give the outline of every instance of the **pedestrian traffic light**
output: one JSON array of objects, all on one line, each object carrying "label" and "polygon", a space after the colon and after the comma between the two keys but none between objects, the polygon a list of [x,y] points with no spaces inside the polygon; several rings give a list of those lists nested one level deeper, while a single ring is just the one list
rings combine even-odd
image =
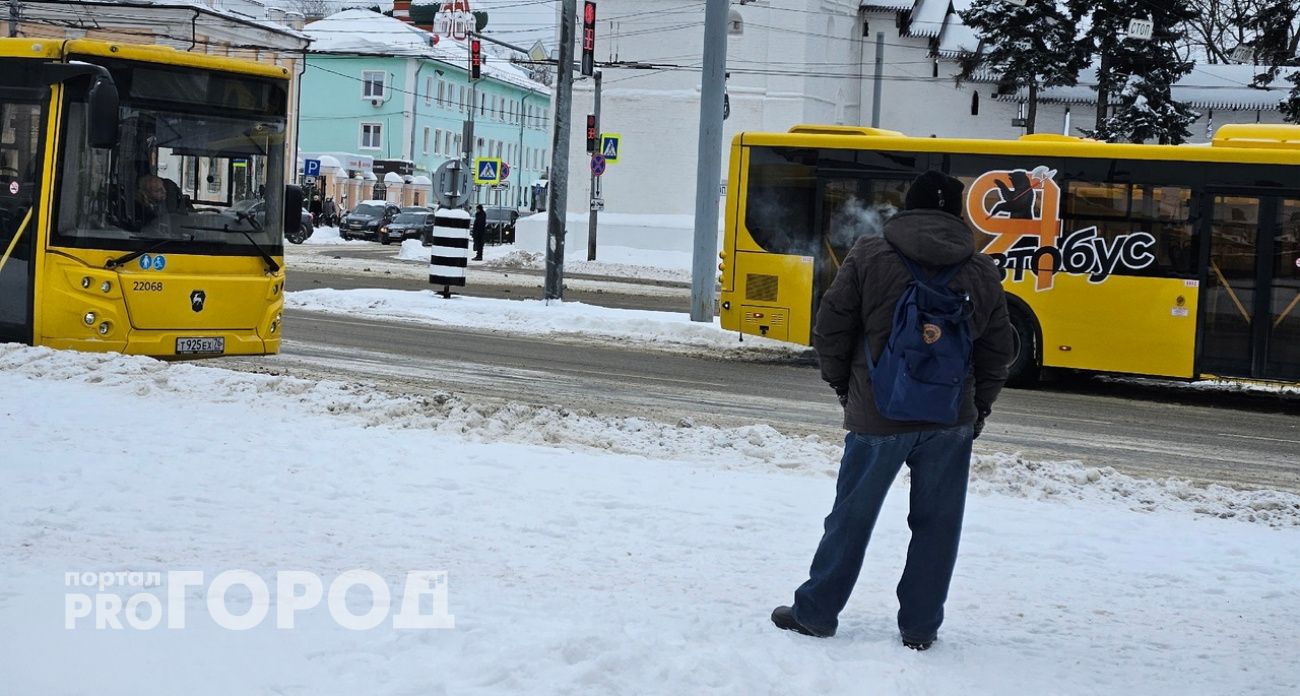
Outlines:
[{"label": "pedestrian traffic light", "polygon": [[587,0],[584,7],[583,28],[583,38],[582,42],[583,50],[581,72],[583,76],[592,76],[594,72],[594,57],[596,30],[596,3],[591,0]]},{"label": "pedestrian traffic light", "polygon": [[587,115],[586,139],[587,145],[586,149],[587,153],[591,154],[596,152],[598,148],[598,138],[596,118],[594,114]]},{"label": "pedestrian traffic light", "polygon": [[480,79],[482,62],[481,41],[477,39],[471,40],[471,79]]}]

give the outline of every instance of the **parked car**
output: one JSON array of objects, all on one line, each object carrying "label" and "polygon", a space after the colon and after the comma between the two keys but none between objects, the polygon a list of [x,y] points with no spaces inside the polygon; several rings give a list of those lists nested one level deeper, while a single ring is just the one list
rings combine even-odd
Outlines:
[{"label": "parked car", "polygon": [[515,240],[515,228],[519,213],[517,209],[505,207],[485,207],[486,219],[486,241],[490,244],[513,244]]},{"label": "parked car", "polygon": [[400,208],[400,213],[434,213],[436,209],[426,206],[404,206]]},{"label": "parked car", "polygon": [[[303,244],[314,232],[314,219],[311,213],[304,209],[301,213],[299,230],[285,230],[285,239],[294,244]],[[231,207],[231,211],[252,215],[257,221],[259,225],[265,224],[265,200],[251,198],[237,202]]]},{"label": "parked car", "polygon": [[402,241],[406,239],[420,239],[425,246],[431,246],[435,220],[434,212],[401,212],[391,222],[379,229],[385,244],[391,241]]},{"label": "parked car", "polygon": [[379,233],[380,228],[390,223],[400,212],[400,208],[395,204],[380,200],[370,200],[359,204],[340,220],[340,237],[347,241],[354,238],[371,239],[376,239],[387,244],[387,239]]}]

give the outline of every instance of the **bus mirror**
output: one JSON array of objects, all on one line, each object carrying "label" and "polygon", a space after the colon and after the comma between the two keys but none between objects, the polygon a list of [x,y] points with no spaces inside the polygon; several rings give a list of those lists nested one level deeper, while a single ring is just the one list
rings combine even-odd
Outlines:
[{"label": "bus mirror", "polygon": [[118,143],[119,99],[115,84],[111,79],[102,76],[96,78],[88,96],[88,128],[90,143],[93,148],[108,149],[114,148]]},{"label": "bus mirror", "polygon": [[289,234],[299,228],[302,224],[301,219],[303,208],[303,195],[302,190],[299,186],[288,185],[285,190],[283,230],[285,234]]}]

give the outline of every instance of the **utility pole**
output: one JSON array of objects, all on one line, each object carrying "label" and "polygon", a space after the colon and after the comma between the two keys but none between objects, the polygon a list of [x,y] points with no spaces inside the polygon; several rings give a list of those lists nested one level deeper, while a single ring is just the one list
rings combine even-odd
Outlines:
[{"label": "utility pole", "polygon": [[706,0],[699,131],[695,226],[692,270],[691,321],[711,322],[714,316],[713,303],[716,280],[719,198],[727,48],[728,0]]},{"label": "utility pole", "polygon": [[[594,110],[596,138],[596,149],[599,153],[601,146],[601,109],[602,75],[601,70],[595,70],[593,75],[594,83]],[[588,261],[596,261],[597,249],[597,239],[598,211],[595,206],[591,204],[589,214]],[[591,200],[594,201],[601,198],[601,178],[595,175],[594,170],[591,177]]]},{"label": "utility pole", "polygon": [[880,125],[881,101],[882,96],[883,74],[884,44],[884,32],[878,32],[876,36],[875,68],[873,84],[873,102],[871,126],[877,129]]},{"label": "utility pole", "polygon": [[18,37],[19,4],[18,0],[9,0],[9,16],[8,37]]},{"label": "utility pole", "polygon": [[[551,154],[552,160],[548,194],[548,220],[544,298],[548,300],[563,300],[563,274],[568,175],[572,103],[574,32],[576,16],[576,0],[561,0],[561,18],[559,56],[557,71],[556,104]],[[724,5],[724,21],[726,0],[720,0]]]}]

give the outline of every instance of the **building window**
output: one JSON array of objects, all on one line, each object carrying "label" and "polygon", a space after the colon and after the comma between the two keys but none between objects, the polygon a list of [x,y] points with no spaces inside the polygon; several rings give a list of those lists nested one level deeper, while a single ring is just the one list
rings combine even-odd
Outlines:
[{"label": "building window", "polygon": [[422,151],[424,155],[429,155],[430,139],[430,130],[427,126],[423,130],[423,147]]},{"label": "building window", "polygon": [[445,147],[444,151],[447,156],[454,156],[458,154],[453,147],[453,134],[450,130],[445,133]]},{"label": "building window", "polygon": [[361,136],[360,149],[366,149],[376,150],[382,148],[382,124],[378,123],[361,123]]},{"label": "building window", "polygon": [[464,86],[459,87],[459,111],[464,112],[466,111],[466,90]]},{"label": "building window", "polygon": [[425,84],[425,89],[424,100],[426,105],[430,105],[432,102],[432,92],[433,78],[427,76]]},{"label": "building window", "polygon": [[487,96],[485,93],[479,93],[479,115],[482,116],[486,114]]},{"label": "building window", "polygon": [[440,79],[438,82],[438,93],[437,100],[439,106],[443,106],[444,102],[446,83]]},{"label": "building window", "polygon": [[363,71],[363,98],[370,99],[381,99],[385,97],[385,83],[386,73],[379,71]]},{"label": "building window", "polygon": [[742,35],[744,32],[744,26],[743,19],[739,11],[732,9],[729,11],[728,24],[728,33],[732,35]]}]

